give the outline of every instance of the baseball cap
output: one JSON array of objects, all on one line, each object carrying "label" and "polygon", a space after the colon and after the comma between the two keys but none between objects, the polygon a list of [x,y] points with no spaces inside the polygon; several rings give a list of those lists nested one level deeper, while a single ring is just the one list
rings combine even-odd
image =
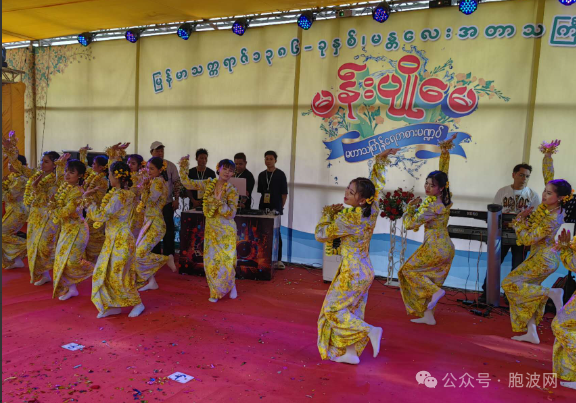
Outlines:
[{"label": "baseball cap", "polygon": [[164,146],[161,142],[157,141],[156,141],[152,143],[150,147],[150,151],[152,151],[160,147],[164,147]]}]

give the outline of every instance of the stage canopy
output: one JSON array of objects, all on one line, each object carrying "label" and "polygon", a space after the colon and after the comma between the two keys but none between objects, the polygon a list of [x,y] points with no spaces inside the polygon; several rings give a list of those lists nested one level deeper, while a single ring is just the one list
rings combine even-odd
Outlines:
[{"label": "stage canopy", "polygon": [[3,0],[2,5],[2,43],[44,39],[77,34],[84,32],[107,29],[207,19],[282,11],[330,6],[350,3],[349,1],[327,0],[230,0],[208,1],[170,0],[67,0]]}]

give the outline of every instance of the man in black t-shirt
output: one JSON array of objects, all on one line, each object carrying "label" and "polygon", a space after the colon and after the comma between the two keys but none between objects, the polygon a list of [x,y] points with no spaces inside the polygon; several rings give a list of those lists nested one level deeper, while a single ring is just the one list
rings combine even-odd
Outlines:
[{"label": "man in black t-shirt", "polygon": [[[273,151],[267,151],[265,154],[265,164],[268,168],[259,174],[258,181],[258,191],[261,195],[259,209],[263,210],[267,209],[271,210],[275,210],[282,214],[284,206],[286,202],[288,194],[288,189],[286,176],[283,171],[275,167],[277,159],[277,154]],[[283,269],[284,265],[282,262],[282,239],[280,235],[279,241],[278,258],[278,268]]]},{"label": "man in black t-shirt", "polygon": [[246,167],[247,163],[246,159],[246,155],[243,153],[237,153],[234,157],[234,161],[236,165],[236,171],[234,177],[237,178],[246,178],[246,185],[247,195],[242,195],[239,199],[239,207],[243,209],[250,209],[252,205],[252,192],[254,188],[255,184],[255,179],[253,175]]},{"label": "man in black t-shirt", "polygon": [[[214,179],[216,178],[216,174],[214,171],[207,167],[208,157],[208,151],[205,149],[198,149],[196,152],[196,156],[197,166],[189,170],[188,177],[194,180],[203,180],[211,178]],[[202,208],[203,198],[203,193],[195,190],[187,190],[188,197],[190,198],[190,209],[198,208]]]}]

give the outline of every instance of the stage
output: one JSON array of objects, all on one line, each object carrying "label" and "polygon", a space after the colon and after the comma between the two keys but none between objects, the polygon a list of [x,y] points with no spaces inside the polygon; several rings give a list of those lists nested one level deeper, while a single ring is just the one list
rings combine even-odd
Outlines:
[{"label": "stage", "polygon": [[[309,402],[427,402],[450,401],[483,402],[573,402],[576,392],[559,386],[543,388],[543,375],[552,372],[552,347],[551,316],[547,314],[540,330],[541,344],[536,346],[512,341],[509,316],[497,313],[490,318],[475,317],[455,301],[465,295],[449,291],[437,310],[437,326],[411,324],[405,313],[399,290],[376,281],[371,288],[366,315],[367,322],[385,329],[380,354],[375,360],[370,346],[365,350],[358,367],[321,360],[316,345],[316,322],[328,285],[323,282],[320,270],[288,266],[286,270],[278,271],[272,281],[238,280],[238,300],[225,299],[213,304],[208,301],[206,278],[174,274],[165,266],[156,277],[161,289],[140,294],[147,309],[139,318],[128,319],[128,308],[119,316],[96,320],[97,311],[90,300],[90,280],[79,286],[80,296],[64,302],[51,298],[51,285],[36,287],[29,284],[28,269],[2,270],[3,402]],[[416,382],[416,373],[427,370],[439,382],[434,390]],[[164,379],[178,370],[196,378],[185,385]],[[510,387],[510,373],[523,375],[523,386]],[[538,387],[527,388],[527,374],[540,374]],[[60,347],[72,342],[84,345],[84,351],[68,351]],[[488,388],[482,388],[478,374],[488,374]],[[444,387],[449,380],[456,387]]]}]

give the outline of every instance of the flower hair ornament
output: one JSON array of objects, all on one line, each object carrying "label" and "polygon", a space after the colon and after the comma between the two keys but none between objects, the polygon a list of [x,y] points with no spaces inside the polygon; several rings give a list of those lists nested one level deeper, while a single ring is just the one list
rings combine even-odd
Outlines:
[{"label": "flower hair ornament", "polygon": [[447,180],[446,185],[446,186],[444,187],[449,188],[449,180],[448,182]]},{"label": "flower hair ornament", "polygon": [[131,177],[130,172],[121,168],[120,169],[116,169],[114,172],[115,177],[119,179],[124,178],[129,178]]},{"label": "flower hair ornament", "polygon": [[572,189],[570,194],[565,196],[560,197],[560,199],[563,203],[567,203],[568,202],[574,198],[574,189]]},{"label": "flower hair ornament", "polygon": [[163,162],[162,169],[161,167],[160,172],[165,172],[167,169],[167,162],[165,159]]},{"label": "flower hair ornament", "polygon": [[366,203],[370,205],[374,202],[374,196],[373,194],[370,198],[366,199]]}]

